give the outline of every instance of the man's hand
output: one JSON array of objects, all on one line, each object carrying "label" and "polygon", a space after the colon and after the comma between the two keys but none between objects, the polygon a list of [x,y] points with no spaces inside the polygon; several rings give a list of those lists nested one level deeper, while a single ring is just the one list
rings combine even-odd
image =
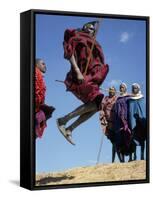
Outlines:
[{"label": "man's hand", "polygon": [[76,61],[74,55],[72,55],[70,59],[71,66],[72,66],[76,74],[76,76],[78,80],[78,81],[80,84],[84,81],[84,77],[83,77],[82,73],[81,73]]},{"label": "man's hand", "polygon": [[80,83],[84,82],[84,78],[81,72],[79,73],[77,73],[77,78],[79,83]]}]

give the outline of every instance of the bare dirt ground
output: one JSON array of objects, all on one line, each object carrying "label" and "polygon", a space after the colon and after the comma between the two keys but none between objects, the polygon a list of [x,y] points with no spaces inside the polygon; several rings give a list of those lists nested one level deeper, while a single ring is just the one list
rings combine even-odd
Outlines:
[{"label": "bare dirt ground", "polygon": [[44,185],[54,185],[65,184],[80,183],[99,182],[114,181],[135,180],[141,180],[146,178],[146,161],[132,161],[134,162],[124,163],[103,164],[100,164],[93,166],[80,167],[67,170],[62,172],[52,173],[47,173],[37,174],[36,177],[36,184],[37,186]]}]

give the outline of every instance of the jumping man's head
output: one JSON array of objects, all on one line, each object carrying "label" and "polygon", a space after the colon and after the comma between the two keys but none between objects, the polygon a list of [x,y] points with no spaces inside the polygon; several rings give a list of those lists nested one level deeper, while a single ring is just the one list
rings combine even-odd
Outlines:
[{"label": "jumping man's head", "polygon": [[95,34],[96,29],[95,25],[99,22],[95,21],[93,22],[91,22],[84,24],[82,29],[84,32],[89,34],[89,35],[93,37]]},{"label": "jumping man's head", "polygon": [[35,64],[38,69],[43,73],[47,72],[46,71],[46,65],[44,61],[42,60],[44,59],[37,58],[35,62],[37,62]]}]

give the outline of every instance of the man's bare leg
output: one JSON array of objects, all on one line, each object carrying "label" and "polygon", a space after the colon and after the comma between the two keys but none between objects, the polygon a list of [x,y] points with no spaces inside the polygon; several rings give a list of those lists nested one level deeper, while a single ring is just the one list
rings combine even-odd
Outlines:
[{"label": "man's bare leg", "polygon": [[97,106],[95,102],[93,101],[94,102],[90,102],[82,105],[78,107],[78,108],[64,116],[65,117],[59,118],[57,120],[59,124],[59,125],[63,125],[65,126],[68,121],[76,117],[84,114],[90,112],[97,111]]},{"label": "man's bare leg", "polygon": [[[74,144],[71,138],[71,134],[72,130],[88,119],[94,114],[96,113],[98,109],[97,110],[97,106],[95,102],[90,102],[86,104],[84,104],[80,106],[76,109],[70,113],[65,116],[61,118],[57,119],[57,125],[60,131],[63,135],[70,143],[74,145]],[[68,121],[75,117],[76,117],[79,116],[79,118],[72,124],[66,129],[65,126]]]},{"label": "man's bare leg", "polygon": [[67,130],[72,132],[73,130],[81,124],[88,120],[88,119],[94,115],[97,111],[96,109],[95,111],[93,111],[80,115],[80,117],[75,121],[67,128],[66,127],[66,132]]},{"label": "man's bare leg", "polygon": [[67,128],[66,128],[65,132],[68,138],[69,137],[71,140],[72,142],[72,131],[81,124],[88,120],[88,119],[94,115],[97,111],[98,110],[94,111],[93,111],[80,115],[80,117],[75,121]]}]

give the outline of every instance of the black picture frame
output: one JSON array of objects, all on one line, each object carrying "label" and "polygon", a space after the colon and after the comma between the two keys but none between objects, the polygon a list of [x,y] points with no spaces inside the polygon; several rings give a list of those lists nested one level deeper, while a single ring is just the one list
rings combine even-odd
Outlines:
[{"label": "black picture frame", "polygon": [[[68,188],[81,187],[102,186],[117,185],[126,184],[130,184],[149,183],[149,104],[150,106],[149,97],[149,16],[134,16],[113,14],[91,13],[87,13],[63,11],[37,10],[30,10],[24,12],[20,14],[20,186],[32,190],[53,189]],[[40,186],[35,186],[35,177],[36,173],[35,168],[35,135],[33,134],[35,129],[34,110],[35,110],[34,87],[34,82],[35,78],[34,75],[35,71],[33,66],[35,65],[35,32],[36,14],[54,15],[69,16],[92,17],[114,18],[117,19],[125,19],[146,20],[146,103],[147,129],[146,152],[146,179],[140,180],[121,181],[105,182],[89,183],[67,184]]]}]

